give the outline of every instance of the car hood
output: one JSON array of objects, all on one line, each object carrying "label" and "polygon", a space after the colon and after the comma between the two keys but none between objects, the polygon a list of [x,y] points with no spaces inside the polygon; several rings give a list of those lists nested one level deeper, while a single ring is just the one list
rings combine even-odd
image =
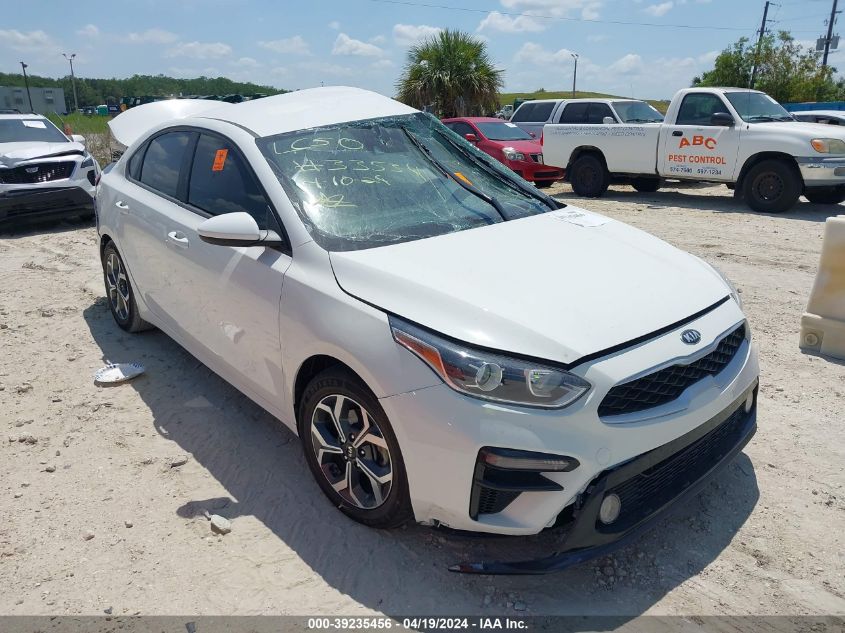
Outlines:
[{"label": "car hood", "polygon": [[818,138],[833,138],[845,141],[845,126],[838,126],[827,124],[808,122],[797,121],[793,122],[762,122],[753,124],[753,128],[768,133],[785,133],[800,134],[805,136],[809,139]]},{"label": "car hood", "polygon": [[331,253],[330,258],[337,281],[345,292],[384,310],[463,342],[566,364],[653,333],[696,314],[729,296],[730,290],[716,272],[699,259],[631,226],[580,209],[568,207],[544,214],[431,238],[365,250]]},{"label": "car hood", "polygon": [[7,167],[13,166],[19,163],[34,159],[69,154],[85,154],[85,148],[82,144],[74,142],[15,142],[11,143],[0,143],[0,164]]},{"label": "car hood", "polygon": [[538,153],[542,153],[542,147],[538,141],[530,140],[532,141],[527,140],[505,141],[491,140],[491,142],[500,147],[511,147],[520,152],[525,154]]}]

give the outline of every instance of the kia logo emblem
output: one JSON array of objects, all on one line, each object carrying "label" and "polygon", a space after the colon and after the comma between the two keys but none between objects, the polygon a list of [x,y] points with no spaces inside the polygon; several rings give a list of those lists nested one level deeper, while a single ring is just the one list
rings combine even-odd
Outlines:
[{"label": "kia logo emblem", "polygon": [[695,345],[701,341],[701,335],[699,331],[693,329],[689,329],[681,332],[681,339],[685,344],[690,345]]}]

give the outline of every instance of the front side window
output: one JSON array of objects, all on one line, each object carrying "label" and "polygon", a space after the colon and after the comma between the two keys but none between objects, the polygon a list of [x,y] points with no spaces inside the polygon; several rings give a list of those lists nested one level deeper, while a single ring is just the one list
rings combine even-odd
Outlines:
[{"label": "front side window", "polygon": [[179,131],[161,134],[150,141],[143,158],[139,180],[146,185],[170,197],[177,197],[180,174],[181,168],[185,158],[185,152],[191,139],[192,133],[185,131]]},{"label": "front side window", "polygon": [[609,117],[616,121],[612,111],[608,105],[604,103],[593,103],[589,105],[587,112],[587,124],[602,124],[605,117]]},{"label": "front side window", "polygon": [[345,251],[376,247],[466,230],[542,213],[556,207],[551,199],[521,182],[506,168],[457,135],[431,116],[416,114],[351,122],[261,138],[257,143],[315,241],[328,251]]},{"label": "front side window", "polygon": [[692,93],[685,96],[679,110],[676,122],[677,125],[711,126],[711,117],[717,113],[729,111],[727,107],[719,97],[710,93]]},{"label": "front side window", "polygon": [[525,103],[518,108],[514,113],[511,119],[514,122],[521,122],[534,121],[535,119],[533,115],[536,103]]},{"label": "front side window", "polygon": [[22,119],[0,119],[0,143],[19,142],[39,142],[66,143],[70,140],[50,121],[42,118]]},{"label": "front side window", "polygon": [[533,112],[532,113],[532,121],[537,122],[548,122],[556,104],[553,102],[542,102],[536,104]]},{"label": "front side window", "polygon": [[212,215],[217,215],[234,212],[245,212],[250,214],[262,229],[269,228],[268,222],[270,211],[268,204],[253,175],[246,167],[243,161],[230,142],[213,135],[201,134],[195,151],[188,189],[188,203]]},{"label": "front side window", "polygon": [[742,119],[747,122],[795,121],[793,116],[771,97],[763,93],[743,91],[726,92],[726,97]]},{"label": "front side window", "polygon": [[452,122],[447,124],[447,126],[456,133],[463,137],[467,134],[476,134],[475,130],[468,124],[464,122]]}]

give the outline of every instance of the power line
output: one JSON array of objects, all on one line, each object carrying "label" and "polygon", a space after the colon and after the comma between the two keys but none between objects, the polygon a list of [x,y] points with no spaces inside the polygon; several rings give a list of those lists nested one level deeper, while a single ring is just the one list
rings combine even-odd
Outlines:
[{"label": "power line", "polygon": [[[506,12],[495,10],[501,15],[512,17],[523,17],[552,20],[574,22],[604,24],[649,27],[700,30],[737,31],[746,32],[750,29],[743,27],[717,26],[694,25],[690,24],[640,22],[634,21],[612,20],[594,19],[574,17],[542,15],[531,13]],[[370,2],[446,10],[488,14],[493,10],[462,7],[458,7],[422,2],[414,2],[407,0],[369,0]]]}]

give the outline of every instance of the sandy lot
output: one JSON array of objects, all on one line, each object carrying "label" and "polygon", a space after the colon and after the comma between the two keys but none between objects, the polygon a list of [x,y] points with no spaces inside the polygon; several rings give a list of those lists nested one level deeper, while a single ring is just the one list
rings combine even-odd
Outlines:
[{"label": "sandy lot", "polygon": [[[781,217],[752,214],[720,187],[677,188],[646,195],[618,186],[601,200],[576,200],[565,186],[553,191],[563,199],[643,228],[719,266],[740,286],[762,357],[760,431],[744,453],[700,495],[631,546],[610,557],[547,577],[469,577],[448,573],[447,564],[481,555],[509,559],[532,547],[551,547],[548,535],[534,539],[467,539],[417,526],[383,533],[356,525],[331,507],[309,475],[296,437],[159,332],[125,335],[113,322],[105,302],[93,226],[45,225],[0,235],[0,585],[0,614],[143,614],[569,614],[845,614],[845,363],[800,354],[797,344],[798,322],[816,269],[824,218],[843,209],[803,204]],[[148,373],[130,384],[106,389],[94,386],[91,374],[106,361],[141,361]],[[212,535],[204,510],[231,518],[233,531],[225,536]]]}]

